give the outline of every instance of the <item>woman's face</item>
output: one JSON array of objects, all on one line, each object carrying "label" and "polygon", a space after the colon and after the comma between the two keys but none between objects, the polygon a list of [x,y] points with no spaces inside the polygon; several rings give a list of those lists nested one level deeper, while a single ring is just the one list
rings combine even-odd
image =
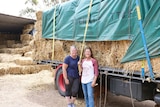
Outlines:
[{"label": "woman's face", "polygon": [[85,57],[87,58],[91,57],[91,53],[90,49],[86,49],[85,52]]},{"label": "woman's face", "polygon": [[76,57],[77,55],[77,49],[75,48],[71,48],[70,50],[71,56]]}]

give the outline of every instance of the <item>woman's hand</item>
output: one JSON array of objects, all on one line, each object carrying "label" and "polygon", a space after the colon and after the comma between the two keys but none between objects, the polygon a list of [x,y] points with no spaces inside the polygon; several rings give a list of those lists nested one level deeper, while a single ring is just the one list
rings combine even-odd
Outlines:
[{"label": "woman's hand", "polygon": [[81,61],[78,61],[78,65],[81,65]]},{"label": "woman's hand", "polygon": [[69,84],[69,80],[67,79],[65,79],[65,84],[68,85]]},{"label": "woman's hand", "polygon": [[95,85],[97,84],[93,81],[91,85],[93,87],[97,86]]}]

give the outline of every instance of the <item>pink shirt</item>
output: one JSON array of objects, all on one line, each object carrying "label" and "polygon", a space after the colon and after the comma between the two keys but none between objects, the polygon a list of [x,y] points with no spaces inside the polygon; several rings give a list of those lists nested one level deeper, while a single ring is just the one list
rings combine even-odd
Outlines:
[{"label": "pink shirt", "polygon": [[98,71],[98,64],[96,60],[96,59],[93,58],[90,60],[83,59],[82,62],[82,77],[81,82],[84,83],[88,83],[93,81],[94,77],[94,76],[98,76],[99,72]]}]

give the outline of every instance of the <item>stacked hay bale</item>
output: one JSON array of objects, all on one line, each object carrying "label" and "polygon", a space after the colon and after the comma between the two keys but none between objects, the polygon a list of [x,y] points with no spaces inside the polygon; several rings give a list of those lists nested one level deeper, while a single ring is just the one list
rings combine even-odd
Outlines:
[{"label": "stacked hay bale", "polygon": [[48,70],[52,71],[52,67],[49,65],[37,65],[31,57],[22,57],[21,55],[17,54],[0,54],[0,75],[11,74],[27,74],[36,73],[42,70]]},{"label": "stacked hay bale", "polygon": [[17,44],[19,40],[19,38],[18,34],[2,33],[0,33],[0,38],[1,36],[0,43],[0,52],[5,52],[5,49],[14,47],[16,43]]},{"label": "stacked hay bale", "polygon": [[33,45],[34,40],[33,39],[33,34],[32,36],[31,32],[34,28],[34,24],[29,24],[25,26],[24,27],[24,28],[22,32],[24,32],[20,35],[20,39],[21,43],[19,43],[12,45],[12,48],[15,48],[11,50],[13,51],[10,52],[16,54],[21,54],[23,56],[27,55],[25,56],[30,57],[32,57],[32,51],[34,44]]},{"label": "stacked hay bale", "polygon": [[37,60],[42,60],[46,59],[44,60],[49,60],[49,53],[51,53],[52,45],[52,41],[50,40],[46,40],[41,37],[42,35],[42,12],[40,11],[36,13],[37,19],[36,24],[35,22],[35,26],[36,32],[34,38],[34,44],[35,48],[34,49],[35,55],[34,59]]},{"label": "stacked hay bale", "polygon": [[[1,75],[10,74],[28,74],[37,73],[43,70],[47,70],[52,71],[52,69],[50,65],[15,65],[14,63],[10,64],[12,63],[0,63],[0,77]],[[8,66],[3,66],[4,64]]]},{"label": "stacked hay bale", "polygon": [[[131,42],[126,40],[124,41],[110,41],[92,42],[86,42],[85,45],[91,47],[93,51],[94,57],[97,59],[100,66],[105,66],[119,69],[123,69],[127,71],[141,71],[141,69],[142,61],[138,61],[130,62],[122,64],[120,62],[123,57],[125,54]],[[51,60],[52,58],[52,52],[53,52],[52,48],[53,44],[53,40],[47,40],[42,38],[42,12],[38,12],[37,15],[37,21],[35,27],[35,28],[37,32],[35,36],[35,60]],[[75,45],[78,47],[79,53],[80,55],[81,47],[82,43],[80,42],[71,41],[55,40],[54,45],[54,60],[63,61],[64,57],[69,54],[69,49],[71,45]],[[160,69],[160,59],[158,58],[153,58],[155,59],[151,59],[151,60],[153,67],[154,72],[158,72]],[[148,68],[146,60],[145,63],[145,71],[148,71]]]},{"label": "stacked hay bale", "polygon": [[[34,29],[34,24],[30,24],[25,26],[24,25],[23,34],[20,35],[20,41],[21,42],[17,43],[13,40],[10,40],[6,41],[6,45],[7,44],[3,50],[0,50],[0,51],[2,54],[0,56],[0,75],[11,74],[27,74],[36,73],[42,70],[48,70],[52,71],[52,69],[51,65],[37,65],[33,58],[34,58],[35,48],[36,50],[35,46],[39,47],[41,46],[36,45],[34,44],[42,42],[41,41],[43,39],[40,39],[40,41],[36,41],[38,39],[33,37],[35,36],[29,33],[31,33],[30,31]],[[40,47],[40,50],[39,51],[42,49]],[[3,47],[3,45],[0,46]],[[40,53],[43,54],[43,53],[44,52]]]}]

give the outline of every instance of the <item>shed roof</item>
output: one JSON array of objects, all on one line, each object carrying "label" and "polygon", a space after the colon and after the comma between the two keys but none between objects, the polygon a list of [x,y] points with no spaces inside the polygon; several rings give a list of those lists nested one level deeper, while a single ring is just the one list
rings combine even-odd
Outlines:
[{"label": "shed roof", "polygon": [[28,24],[35,24],[33,23],[37,20],[31,19],[29,19],[15,16],[9,15],[4,14],[0,13],[0,33],[4,33],[2,32],[9,33],[21,33],[23,29],[24,26]]}]

